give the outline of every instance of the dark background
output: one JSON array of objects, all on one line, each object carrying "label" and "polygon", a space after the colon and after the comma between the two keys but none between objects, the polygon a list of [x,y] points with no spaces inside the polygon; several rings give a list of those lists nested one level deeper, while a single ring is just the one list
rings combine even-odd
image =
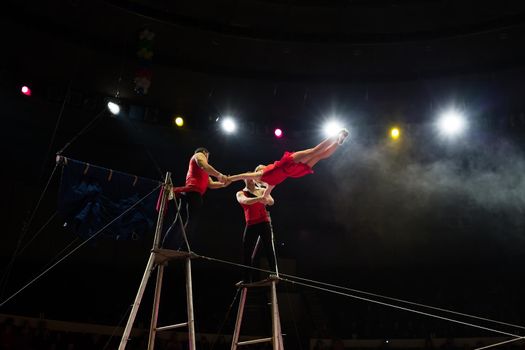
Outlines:
[{"label": "dark background", "polygon": [[[56,172],[32,221],[31,215],[54,167],[54,154],[72,141],[63,154],[78,160],[159,180],[170,170],[175,183],[183,183],[189,157],[199,145],[211,149],[210,162],[224,173],[238,173],[278,159],[285,150],[300,150],[320,142],[322,121],[337,114],[351,130],[350,140],[331,158],[318,164],[313,175],[287,181],[274,190],[276,204],[271,210],[283,272],[514,323],[523,323],[523,284],[520,277],[524,260],[524,194],[523,134],[525,130],[524,81],[525,5],[520,3],[430,0],[420,1],[206,1],[181,2],[153,1],[21,1],[4,3],[0,23],[4,36],[0,67],[3,167],[1,262],[5,272],[0,301],[10,296],[52,263],[75,238],[63,229],[60,218],[55,218],[39,233],[39,229],[55,211],[60,174]],[[142,240],[122,242],[102,240],[81,248],[0,308],[0,312],[114,325],[121,320],[135,295],[151,246],[151,236]],[[283,327],[291,338],[297,325],[301,337],[315,336],[362,337],[425,337],[429,334],[464,336],[493,334],[306,288],[282,283]],[[242,187],[238,182],[225,189],[206,193],[206,212],[198,239],[204,255],[240,262],[240,240],[245,223],[234,193]],[[242,271],[227,265],[195,260],[194,269],[197,330],[214,333],[224,318]],[[133,92],[138,32],[145,27],[155,32],[152,86],[146,97]],[[433,122],[442,110],[452,105],[465,112],[469,121],[468,133],[455,140],[439,138]],[[179,318],[184,309],[177,281],[182,281],[182,267],[170,266],[161,319]],[[237,135],[222,135],[215,120],[230,114],[243,122]],[[104,112],[107,99],[118,94],[125,112],[115,118]],[[391,125],[402,127],[402,139],[394,144],[386,136]],[[170,124],[174,115],[184,115],[187,125],[181,130]],[[12,265],[8,265],[18,241],[25,248]],[[150,306],[145,303],[138,318],[147,325]],[[284,129],[285,138],[275,139],[271,133],[276,125]],[[32,87],[31,98],[18,93],[24,83]],[[82,129],[98,116],[95,123],[79,134]]]}]

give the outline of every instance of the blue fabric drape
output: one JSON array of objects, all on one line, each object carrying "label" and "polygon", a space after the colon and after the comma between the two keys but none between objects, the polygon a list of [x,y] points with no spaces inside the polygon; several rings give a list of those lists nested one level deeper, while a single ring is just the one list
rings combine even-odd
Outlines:
[{"label": "blue fabric drape", "polygon": [[[63,168],[58,199],[58,211],[64,221],[65,228],[86,239],[90,237],[111,221],[120,215],[161,184],[160,182],[92,165],[67,158],[63,158]],[[155,208],[158,192],[157,190],[103,231],[99,236],[118,240],[137,239],[153,232],[157,214]]]}]

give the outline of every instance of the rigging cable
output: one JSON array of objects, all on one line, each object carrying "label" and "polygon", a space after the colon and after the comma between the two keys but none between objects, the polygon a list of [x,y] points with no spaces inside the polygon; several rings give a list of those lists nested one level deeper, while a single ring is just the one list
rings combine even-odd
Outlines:
[{"label": "rigging cable", "polygon": [[6,299],[0,303],[0,307],[6,304],[6,303],[35,282],[60,263],[72,254],[85,245],[90,241],[96,237],[108,227],[127,213],[143,201],[152,194],[156,192],[163,184],[160,184],[150,192],[144,196],[127,209],[104,226],[87,239],[80,244],[71,251],[61,258],[30,281],[23,286],[23,287]]},{"label": "rigging cable", "polygon": [[[516,338],[521,338],[521,335],[506,332],[470,323],[417,310],[372,299],[359,296],[353,294],[345,293],[314,285],[292,280],[291,279],[279,278],[282,280],[287,282],[333,293],[365,301],[406,311],[419,314],[452,322],[505,335],[506,335]],[[275,273],[275,271],[261,269],[245,265],[211,257],[197,255],[197,257],[208,260],[245,268],[252,269],[268,273]],[[286,276],[290,278],[301,279],[300,277],[281,273],[282,276]],[[502,322],[491,320],[487,318],[481,318],[487,321],[498,323],[502,323]],[[313,283],[324,284],[321,282],[312,280],[308,280]],[[465,316],[477,318],[477,316],[473,316],[466,314],[461,314]],[[422,304],[418,304],[419,306],[424,307],[433,308]],[[333,285],[332,286],[343,289],[345,288]],[[364,292],[355,290],[355,292],[362,293]],[[449,311],[445,309],[440,309],[443,311]],[[508,322],[503,324],[511,325]],[[387,299],[389,297],[380,296]],[[523,326],[515,326],[521,328]]]}]

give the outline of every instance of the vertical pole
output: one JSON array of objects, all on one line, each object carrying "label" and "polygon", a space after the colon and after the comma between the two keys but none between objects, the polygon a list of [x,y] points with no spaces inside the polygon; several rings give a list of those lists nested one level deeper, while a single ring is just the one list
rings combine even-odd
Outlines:
[{"label": "vertical pole", "polygon": [[[271,239],[273,254],[274,255],[275,267],[276,271],[275,272],[277,277],[279,278],[279,272],[277,259],[275,246],[275,242],[274,235],[273,226],[271,222],[271,217],[270,219],[270,223],[271,235]],[[269,216],[270,216],[269,212],[268,215]]]},{"label": "vertical pole", "polygon": [[166,172],[162,195],[161,196],[161,200],[155,232],[153,244],[153,249],[157,249],[159,248],[161,233],[162,235],[162,230],[164,214],[166,203],[170,189],[169,186],[169,182],[171,182],[171,172]]},{"label": "vertical pole", "polygon": [[161,291],[162,287],[164,265],[159,265],[158,267],[154,298],[152,314],[150,325],[148,345],[148,350],[153,350],[155,345],[156,330],[158,317],[158,312],[159,308]]},{"label": "vertical pole", "polygon": [[280,334],[279,326],[278,311],[276,291],[276,281],[272,279],[271,286],[271,292],[272,314],[272,342],[273,350],[279,350],[279,332]]},{"label": "vertical pole", "polygon": [[242,322],[244,306],[245,304],[247,293],[247,288],[243,286],[241,293],[241,297],[239,303],[238,311],[236,321],[235,328],[232,340],[231,350],[235,350],[237,349],[237,345],[240,334],[240,330]]},{"label": "vertical pole", "polygon": [[186,261],[186,283],[187,303],[188,331],[189,350],[196,350],[195,333],[195,325],[194,318],[193,301],[192,286],[191,263],[191,258],[187,256]]},{"label": "vertical pole", "polygon": [[[130,313],[118,350],[124,350],[126,347],[132,327],[134,322],[150,275],[154,267],[155,253],[151,252],[145,271]],[[171,176],[171,172],[167,172],[166,174],[164,183],[162,188],[161,199],[153,242],[153,248],[156,249],[159,247],[160,238],[161,234],[165,208],[169,190],[169,184]]]}]

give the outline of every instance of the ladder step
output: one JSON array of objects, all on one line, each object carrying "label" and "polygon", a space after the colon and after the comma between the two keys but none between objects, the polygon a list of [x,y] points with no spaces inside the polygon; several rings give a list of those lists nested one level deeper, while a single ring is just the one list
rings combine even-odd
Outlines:
[{"label": "ladder step", "polygon": [[247,341],[239,342],[237,344],[238,346],[255,344],[259,343],[270,342],[274,339],[271,337],[268,338],[264,338],[251,340]]},{"label": "ladder step", "polygon": [[173,329],[180,328],[188,326],[188,322],[186,322],[182,323],[168,326],[161,327],[157,327],[156,330],[158,332],[169,330]]},{"label": "ladder step", "polygon": [[158,264],[162,264],[170,260],[179,259],[191,258],[195,258],[197,256],[192,252],[182,251],[166,249],[153,249],[152,251],[155,255],[155,263]]}]

